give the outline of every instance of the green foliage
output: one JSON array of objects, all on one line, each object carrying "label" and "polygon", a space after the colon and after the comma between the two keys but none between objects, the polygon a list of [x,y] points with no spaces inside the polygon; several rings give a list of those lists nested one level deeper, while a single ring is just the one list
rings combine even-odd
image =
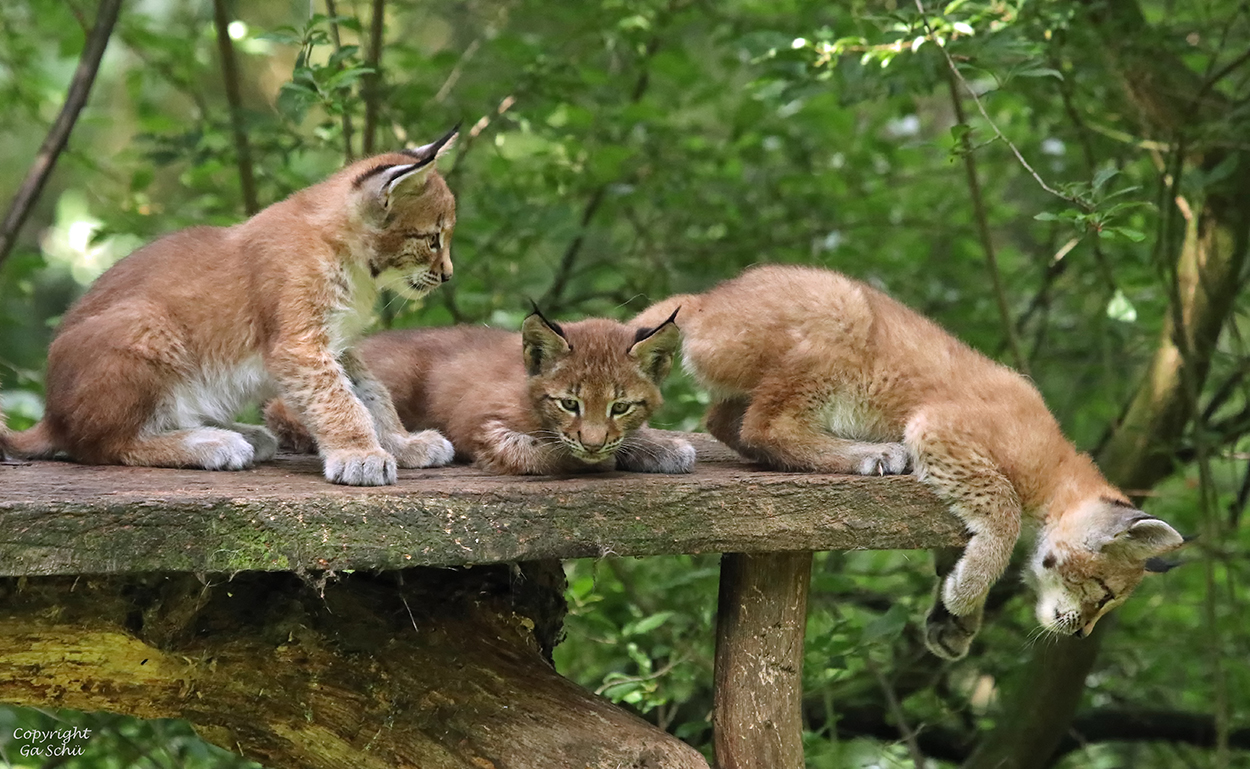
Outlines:
[{"label": "green foliage", "polygon": [[[1184,153],[1183,143],[1244,147],[1245,71],[1236,67],[1208,90],[1227,99],[1228,111],[1183,136],[1146,132],[1081,4],[957,1],[944,5],[863,2],[607,0],[563,3],[390,4],[378,91],[378,149],[428,141],[461,121],[463,134],[445,174],[459,198],[455,279],[418,306],[385,299],[377,314],[380,328],[486,322],[515,329],[532,299],[556,319],[602,314],[623,319],[670,292],[701,290],[759,261],[833,266],[887,290],[992,357],[1002,357],[1004,339],[963,164],[975,159],[1009,308],[1036,381],[1070,438],[1094,450],[1117,422],[1159,340],[1171,291],[1168,272],[1189,214],[1246,167],[1239,152],[1209,165]],[[17,249],[0,270],[0,394],[14,427],[38,418],[43,359],[55,320],[95,274],[140,242],[194,224],[229,224],[243,217],[236,158],[208,6],[186,0],[127,5],[91,102]],[[923,553],[837,553],[817,556],[805,667],[810,767],[907,766],[907,747],[864,736],[852,714],[888,724],[883,687],[891,686],[911,727],[970,738],[995,723],[1002,688],[1039,642],[1027,595],[1010,579],[971,658],[944,668],[922,650],[916,628],[929,599],[931,566]],[[1246,299],[1242,297],[1199,399],[1205,417],[1185,437],[1213,453],[1211,478],[1199,479],[1191,453],[1176,457],[1177,475],[1144,504],[1188,532],[1222,532],[1189,547],[1182,569],[1152,578],[1125,607],[1090,682],[1086,708],[1164,708],[1211,714],[1219,680],[1237,719],[1250,707],[1242,613],[1247,544],[1243,526],[1247,417]],[[707,750],[716,560],[704,557],[571,562],[567,640],[556,652],[562,671]],[[260,200],[268,204],[318,180],[360,152],[367,90],[367,17],[306,13],[306,5],[237,2],[240,78]],[[72,5],[16,0],[0,10],[0,122],[11,139],[0,145],[1,185],[11,195],[59,105],[83,39]],[[1243,12],[1228,2],[1182,6],[1142,1],[1156,51],[1174,53],[1197,73],[1220,73],[1250,44]],[[1169,767],[1181,760],[1170,746],[1102,744],[1075,753],[1066,765]],[[658,424],[690,429],[708,401],[685,374],[674,373]],[[184,745],[185,732],[118,721],[107,727],[143,746]],[[1196,750],[1182,756],[1188,766],[1218,766],[1211,754]],[[965,116],[953,111],[951,63]]]}]

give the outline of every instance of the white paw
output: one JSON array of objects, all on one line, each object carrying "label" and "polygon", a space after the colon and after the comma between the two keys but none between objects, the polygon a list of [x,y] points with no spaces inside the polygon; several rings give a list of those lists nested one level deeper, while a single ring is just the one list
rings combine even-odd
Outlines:
[{"label": "white paw", "polygon": [[388,442],[388,447],[394,454],[399,467],[408,468],[424,468],[444,466],[452,462],[455,452],[453,445],[439,431],[430,429],[407,435],[394,435]]},{"label": "white paw", "polygon": [[873,446],[862,458],[857,469],[858,473],[862,475],[890,475],[903,474],[908,471],[910,462],[910,455],[906,447],[899,443],[886,443]]},{"label": "white paw", "polygon": [[394,484],[397,479],[396,461],[392,455],[380,449],[369,450],[341,450],[325,452],[324,475],[331,482],[345,485],[360,486],[377,486]]},{"label": "white paw", "polygon": [[671,449],[659,451],[656,461],[656,472],[672,474],[691,473],[696,461],[696,449],[686,440],[674,440]]},{"label": "white paw", "polygon": [[637,444],[626,443],[615,455],[617,468],[625,471],[674,474],[688,473],[692,471],[696,461],[696,449],[687,441],[679,439],[669,440],[661,440],[655,443]]},{"label": "white paw", "polygon": [[204,429],[194,431],[183,443],[195,458],[198,466],[208,470],[240,470],[248,467],[253,463],[255,451],[252,445],[240,434],[224,429]]}]

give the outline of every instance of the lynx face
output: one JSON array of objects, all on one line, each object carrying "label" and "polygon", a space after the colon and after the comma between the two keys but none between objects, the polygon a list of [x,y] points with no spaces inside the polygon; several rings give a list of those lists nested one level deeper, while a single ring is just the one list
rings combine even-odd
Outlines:
[{"label": "lynx face", "polygon": [[456,135],[455,130],[437,142],[390,156],[402,161],[406,157],[410,162],[382,163],[362,173],[352,182],[358,196],[357,203],[366,226],[363,238],[370,272],[379,285],[410,299],[419,299],[452,277],[453,270],[450,249],[451,238],[455,225],[455,199],[442,177],[433,172],[436,160],[452,146]]},{"label": "lynx face", "polygon": [[1124,602],[1148,572],[1160,570],[1152,560],[1181,546],[1183,539],[1169,524],[1133,508],[1129,503],[1117,499],[1100,498],[1087,501],[1059,524],[1043,532],[1029,567],[1029,577],[1038,591],[1037,618],[1044,628],[1056,634],[1087,636],[1101,617]]},{"label": "lynx face", "polygon": [[523,350],[528,378],[529,397],[548,439],[562,445],[573,457],[588,464],[598,464],[610,459],[628,434],[646,425],[651,414],[663,403],[658,385],[667,374],[679,342],[678,328],[670,320],[655,329],[634,330],[609,321],[591,319],[563,328],[534,313],[525,320],[522,328]]}]

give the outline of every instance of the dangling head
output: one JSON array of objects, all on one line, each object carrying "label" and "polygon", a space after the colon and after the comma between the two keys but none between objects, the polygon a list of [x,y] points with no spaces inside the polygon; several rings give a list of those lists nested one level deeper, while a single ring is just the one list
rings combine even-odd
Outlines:
[{"label": "dangling head", "polygon": [[1137,509],[1122,497],[1102,496],[1087,499],[1069,513],[1050,523],[1041,531],[1028,570],[1028,576],[1038,592],[1037,617],[1043,628],[1057,634],[1087,636],[1101,617],[1124,602],[1148,572],[1165,571],[1167,567],[1159,557],[1180,547],[1184,540],[1169,524]]},{"label": "dangling head", "polygon": [[531,402],[543,423],[543,427],[576,458],[591,465],[606,461],[621,445],[628,433],[646,424],[651,414],[663,404],[659,386],[668,372],[679,343],[679,333],[672,317],[655,328],[635,329],[607,319],[589,319],[561,326],[546,319],[536,310],[522,324],[522,345]]},{"label": "dangling head", "polygon": [[365,237],[369,250],[369,269],[380,285],[409,298],[419,298],[451,278],[453,272],[450,250],[451,237],[456,222],[455,199],[436,169],[436,161],[453,146],[458,129],[454,129],[438,141],[419,147],[379,156],[361,162],[368,166],[351,181],[356,205],[367,230]]}]

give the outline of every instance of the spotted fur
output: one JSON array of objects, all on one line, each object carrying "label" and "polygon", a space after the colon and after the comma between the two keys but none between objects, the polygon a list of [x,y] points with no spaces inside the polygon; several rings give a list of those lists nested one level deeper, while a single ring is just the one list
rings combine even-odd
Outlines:
[{"label": "spotted fur", "polygon": [[1123,601],[1141,580],[1150,558],[1180,546],[1182,538],[1166,523],[1136,510],[1064,436],[1035,388],[1026,379],[968,348],[932,322],[871,287],[832,271],[805,267],[762,266],[701,294],[672,297],[644,311],[633,322],[645,326],[681,306],[684,363],[715,398],[706,418],[709,431],[748,458],[782,469],[840,473],[889,474],[912,471],[943,498],[966,525],[970,539],[960,558],[943,568],[936,604],[927,621],[927,643],[935,654],[948,658],[964,657],[979,627],[986,593],[1006,568],[1026,515],[1041,526],[1028,570],[1038,591],[1037,618],[1047,631],[1085,636],[1105,613]]},{"label": "spotted fur", "polygon": [[329,481],[357,485],[393,484],[397,468],[444,464],[451,460],[451,445],[433,430],[410,436],[402,427],[388,396],[354,352],[355,342],[371,313],[379,284],[418,297],[451,277],[450,239],[455,222],[455,201],[434,163],[451,145],[455,132],[416,150],[367,158],[230,228],[198,227],[174,233],[134,252],[105,273],[66,315],[48,354],[46,415],[32,430],[4,436],[7,451],[20,457],[48,457],[60,453],[85,463],[239,469],[273,456],[277,439],[263,428],[232,423],[235,415],[245,405],[280,393],[317,437]]},{"label": "spotted fur", "polygon": [[[617,469],[641,472],[686,473],[692,469],[696,455],[691,444],[646,427],[647,420],[662,403],[659,384],[667,374],[679,342],[677,328],[670,317],[641,332],[613,321],[596,318],[560,325],[534,314],[525,320],[521,333],[471,326],[386,332],[364,340],[360,353],[392,395],[404,425],[410,429],[437,429],[449,437],[459,458],[500,474],[550,474]],[[280,400],[266,407],[266,422],[288,445],[305,451],[315,443]]]}]

